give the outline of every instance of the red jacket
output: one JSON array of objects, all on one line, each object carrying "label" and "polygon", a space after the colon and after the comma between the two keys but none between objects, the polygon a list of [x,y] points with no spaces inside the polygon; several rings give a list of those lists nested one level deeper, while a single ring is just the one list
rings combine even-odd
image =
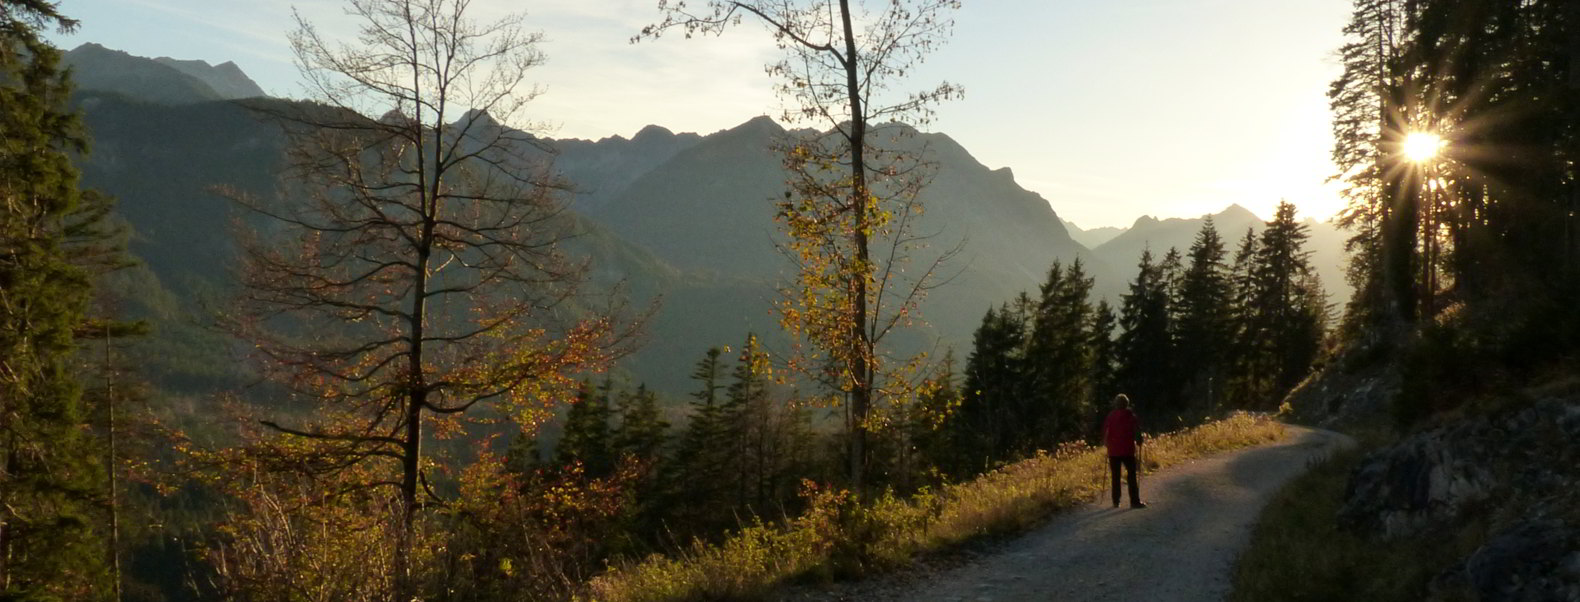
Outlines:
[{"label": "red jacket", "polygon": [[1123,457],[1135,455],[1135,445],[1138,438],[1138,420],[1136,414],[1128,409],[1115,409],[1109,413],[1104,424],[1104,439],[1109,457]]}]

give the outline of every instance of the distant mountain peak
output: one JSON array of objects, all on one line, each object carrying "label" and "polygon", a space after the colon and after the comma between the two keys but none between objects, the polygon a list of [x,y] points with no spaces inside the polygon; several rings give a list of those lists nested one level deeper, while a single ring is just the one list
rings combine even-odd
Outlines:
[{"label": "distant mountain peak", "polygon": [[82,44],[63,55],[63,62],[72,69],[73,82],[79,91],[109,92],[144,102],[163,104],[187,104],[221,99],[222,95],[206,82],[185,72],[178,66],[134,55],[90,42]]},{"label": "distant mountain peak", "polygon": [[456,121],[454,125],[464,125],[472,128],[485,129],[496,127],[500,125],[487,110],[469,109]]},{"label": "distant mountain peak", "polygon": [[381,116],[378,120],[379,123],[388,124],[402,124],[409,123],[412,118],[397,109],[391,109]]},{"label": "distant mountain peak", "polygon": [[728,130],[730,132],[755,132],[764,133],[772,135],[782,134],[786,131],[779,123],[772,118],[766,115],[754,117],[740,125]]},{"label": "distant mountain peak", "polygon": [[203,82],[225,99],[239,99],[266,96],[262,89],[252,80],[232,60],[213,66],[201,59],[185,60],[168,57],[157,57],[152,61],[171,67]]},{"label": "distant mountain peak", "polygon": [[1224,217],[1247,218],[1259,219],[1254,213],[1235,202],[1217,214],[1216,217]]},{"label": "distant mountain peak", "polygon": [[891,121],[874,126],[871,130],[875,133],[886,133],[902,135],[912,135],[922,133],[913,126],[904,122],[896,121]]},{"label": "distant mountain peak", "polygon": [[95,42],[86,42],[64,54],[66,62],[73,67],[79,89],[115,92],[136,99],[166,104],[182,104],[220,99],[237,99],[258,97],[267,95],[235,63],[230,61],[214,66],[202,60],[184,60],[167,57],[148,58],[109,48]]},{"label": "distant mountain peak", "polygon": [[657,125],[647,125],[634,134],[630,141],[639,143],[657,139],[659,140],[671,138],[675,135],[672,131],[667,128]]}]

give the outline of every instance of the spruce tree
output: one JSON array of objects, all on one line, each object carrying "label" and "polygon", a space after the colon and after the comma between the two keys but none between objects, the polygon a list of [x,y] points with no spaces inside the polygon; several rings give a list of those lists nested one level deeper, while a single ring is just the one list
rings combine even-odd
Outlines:
[{"label": "spruce tree", "polygon": [[1231,407],[1246,408],[1255,395],[1255,385],[1259,380],[1260,358],[1267,352],[1265,340],[1256,337],[1250,318],[1256,294],[1256,283],[1253,277],[1258,251],[1257,238],[1253,229],[1247,228],[1237,247],[1230,270],[1230,278],[1233,343],[1229,347],[1229,355],[1226,361],[1229,370],[1224,389],[1224,399]]},{"label": "spruce tree", "polygon": [[1093,282],[1084,272],[1078,259],[1067,269],[1056,261],[1050,270],[1048,280],[1042,285],[1034,313],[1026,351],[1027,384],[1031,392],[1035,413],[1025,417],[1024,425],[1029,428],[1029,446],[1050,450],[1060,443],[1079,436],[1084,428],[1091,392],[1091,358],[1087,328],[1091,312],[1088,300]]},{"label": "spruce tree", "polygon": [[1025,372],[1023,352],[1025,337],[1025,322],[1021,312],[1004,303],[999,309],[989,309],[973,338],[973,349],[967,360],[965,374],[965,387],[957,420],[952,421],[955,445],[962,451],[954,471],[956,475],[970,474],[1008,456],[1015,436],[1014,411],[1022,392]]},{"label": "spruce tree", "polygon": [[774,454],[776,430],[775,417],[770,406],[769,388],[771,373],[769,358],[760,347],[755,334],[749,333],[737,358],[731,384],[727,387],[724,408],[726,449],[736,491],[737,507],[750,507],[761,513],[769,497],[776,459]]},{"label": "spruce tree", "polygon": [[[1350,280],[1356,291],[1350,313],[1360,329],[1383,318],[1405,317],[1409,306],[1396,304],[1401,284],[1408,289],[1409,251],[1415,240],[1396,205],[1404,200],[1397,153],[1392,151],[1403,134],[1405,114],[1398,109],[1403,99],[1402,78],[1397,71],[1405,33],[1405,0],[1356,0],[1350,21],[1343,30],[1347,40],[1337,53],[1343,72],[1330,86],[1328,94],[1334,144],[1331,155],[1347,206],[1339,215],[1339,224],[1354,233],[1347,246],[1352,251]],[[1384,258],[1390,258],[1385,269]]]},{"label": "spruce tree", "polygon": [[1175,311],[1179,367],[1184,380],[1187,406],[1210,409],[1221,397],[1226,362],[1233,341],[1232,322],[1232,295],[1229,270],[1224,261],[1225,248],[1212,220],[1208,217],[1189,250],[1189,265],[1183,273]]},{"label": "spruce tree", "polygon": [[1284,394],[1305,377],[1316,358],[1326,321],[1325,301],[1320,285],[1310,265],[1309,254],[1303,247],[1308,236],[1306,226],[1295,220],[1295,206],[1283,201],[1261,235],[1250,272],[1251,291],[1246,309],[1245,336],[1258,344],[1257,353],[1246,359],[1252,369],[1248,375],[1247,403],[1250,407],[1267,408],[1276,406]]},{"label": "spruce tree", "polygon": [[662,418],[656,394],[641,383],[635,391],[619,394],[620,405],[619,409],[620,423],[613,433],[613,447],[618,455],[635,459],[647,463],[655,463],[660,459],[670,424]]},{"label": "spruce tree", "polygon": [[611,418],[610,397],[612,384],[608,381],[596,388],[589,382],[584,380],[580,384],[577,393],[577,399],[567,412],[563,434],[558,444],[556,460],[560,466],[578,462],[582,464],[589,477],[602,477],[610,475],[614,467],[615,458],[611,438]]},{"label": "spruce tree", "polygon": [[693,394],[687,424],[675,444],[674,459],[665,477],[665,506],[669,511],[668,527],[682,537],[703,535],[728,525],[724,519],[730,515],[733,490],[726,487],[725,464],[728,460],[728,451],[723,443],[725,427],[721,393],[724,387],[721,360],[723,349],[713,346],[696,365],[691,375],[699,387]]},{"label": "spruce tree", "polygon": [[1101,299],[1092,314],[1092,323],[1089,329],[1089,346],[1092,358],[1092,373],[1091,377],[1094,406],[1100,409],[1112,398],[1119,393],[1118,372],[1118,351],[1115,336],[1118,319],[1112,307],[1106,299]]},{"label": "spruce tree", "polygon": [[1124,295],[1120,315],[1121,332],[1118,343],[1121,387],[1138,407],[1151,412],[1153,416],[1174,411],[1170,386],[1175,356],[1170,319],[1169,289],[1163,266],[1154,263],[1150,250],[1145,250],[1141,258],[1136,278],[1130,283],[1129,292]]},{"label": "spruce tree", "polygon": [[[634,480],[630,482],[629,502],[625,508],[624,533],[630,541],[640,541],[651,547],[660,532],[666,501],[660,490],[663,484],[662,478],[667,468],[663,455],[668,424],[661,415],[656,395],[642,384],[634,391],[626,391],[618,394],[620,423],[612,432],[612,445],[618,464],[624,470],[634,470]],[[628,543],[626,549],[639,546],[634,543]]]},{"label": "spruce tree", "polygon": [[23,0],[0,7],[0,600],[103,600],[111,590],[105,560],[109,556],[100,506],[106,491],[106,474],[99,460],[101,447],[86,427],[89,420],[79,384],[67,368],[86,322],[90,288],[89,272],[80,265],[83,237],[93,238],[109,205],[106,198],[80,190],[71,155],[85,152],[87,143],[76,116],[66,107],[71,85],[60,63],[61,53],[37,35],[46,26],[69,32],[77,23],[60,15],[51,1]]}]

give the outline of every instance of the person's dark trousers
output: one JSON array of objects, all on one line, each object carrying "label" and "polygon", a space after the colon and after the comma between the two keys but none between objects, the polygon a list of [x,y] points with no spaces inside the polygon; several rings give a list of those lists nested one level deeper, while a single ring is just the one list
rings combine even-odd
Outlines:
[{"label": "person's dark trousers", "polygon": [[1139,503],[1139,497],[1137,471],[1138,467],[1137,459],[1133,456],[1109,457],[1110,463],[1112,499],[1114,505],[1118,506],[1121,500],[1120,479],[1121,465],[1125,467],[1128,472],[1128,485],[1130,502],[1133,506]]}]

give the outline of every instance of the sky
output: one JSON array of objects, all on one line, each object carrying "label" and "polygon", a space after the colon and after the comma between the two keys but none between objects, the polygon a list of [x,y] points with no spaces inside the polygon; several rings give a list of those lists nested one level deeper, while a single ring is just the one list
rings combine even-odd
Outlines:
[{"label": "sky", "polygon": [[[967,0],[955,14],[954,36],[895,90],[922,90],[945,80],[964,86],[965,97],[939,106],[928,130],[948,134],[990,168],[1010,167],[1020,185],[1045,197],[1060,216],[1084,228],[1130,225],[1138,216],[1195,217],[1237,203],[1266,218],[1281,199],[1295,203],[1302,217],[1328,219],[1341,207],[1336,189],[1325,181],[1334,172],[1325,89],[1339,72],[1335,55],[1350,8],[1349,0]],[[763,67],[780,55],[766,31],[749,22],[721,36],[688,39],[675,35],[631,45],[630,37],[660,17],[656,0],[473,0],[472,11],[480,18],[525,11],[527,27],[542,31],[548,61],[533,77],[544,92],[529,109],[530,118],[550,124],[549,136],[595,139],[615,135],[630,136],[647,124],[706,134],[783,110]],[[341,0],[60,0],[60,10],[83,23],[77,33],[51,36],[64,49],[89,41],[141,56],[235,62],[271,96],[304,96],[285,35],[294,28],[293,10],[327,32],[355,32]]]}]

